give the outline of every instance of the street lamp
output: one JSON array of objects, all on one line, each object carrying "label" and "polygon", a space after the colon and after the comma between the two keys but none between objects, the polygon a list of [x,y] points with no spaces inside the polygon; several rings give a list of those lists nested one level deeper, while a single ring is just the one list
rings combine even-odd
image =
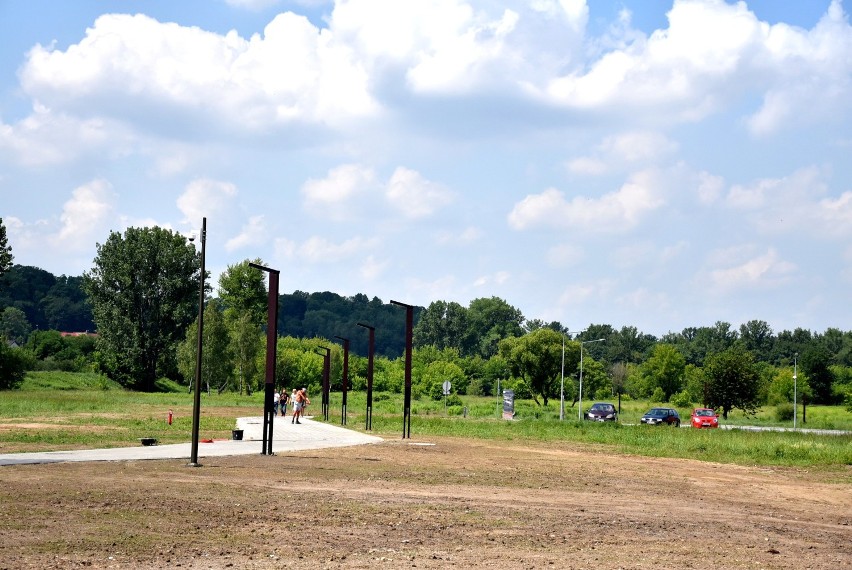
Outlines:
[{"label": "street lamp", "polygon": [[564,419],[564,375],[565,353],[565,335],[576,334],[580,334],[587,331],[584,329],[583,331],[575,332],[571,332],[569,331],[562,333],[562,346],[561,369],[561,377],[560,400],[560,421]]},{"label": "street lamp", "polygon": [[579,385],[579,398],[578,419],[582,421],[582,401],[583,379],[583,345],[590,343],[606,341],[602,338],[600,339],[590,340],[581,342],[580,368]]},{"label": "street lamp", "polygon": [[796,429],[797,423],[797,358],[798,354],[797,351],[794,355],[794,372],[793,376],[794,384],[794,399],[793,422],[793,428]]},{"label": "street lamp", "polygon": [[205,289],[205,261],[206,229],[206,217],[203,217],[202,227],[200,236],[201,248],[201,262],[199,282],[199,300],[196,366],[193,405],[191,456],[188,466],[195,467],[202,466],[198,462],[198,449],[200,425],[200,389],[202,370],[203,328],[204,297]]}]

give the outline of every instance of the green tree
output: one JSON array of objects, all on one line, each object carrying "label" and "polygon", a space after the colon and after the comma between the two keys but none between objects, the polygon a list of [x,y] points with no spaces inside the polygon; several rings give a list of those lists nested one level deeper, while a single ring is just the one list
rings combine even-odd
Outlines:
[{"label": "green tree", "polygon": [[10,347],[4,338],[0,335],[0,390],[17,388],[22,382],[25,376],[26,360],[23,350]]},{"label": "green tree", "polygon": [[821,344],[814,343],[801,355],[800,365],[802,370],[807,377],[809,385],[813,393],[814,403],[821,404],[832,404],[832,387],[833,377],[829,368],[831,356],[825,346]]},{"label": "green tree", "polygon": [[14,307],[6,307],[0,314],[0,337],[4,336],[8,339],[13,341],[21,347],[25,343],[32,329],[30,324],[26,317],[26,315],[21,309]]},{"label": "green tree", "polygon": [[685,359],[675,346],[662,343],[655,346],[650,357],[640,366],[642,375],[647,379],[647,385],[652,391],[656,388],[660,388],[663,393],[663,401],[667,402],[671,396],[681,390],[683,382],[686,363]]},{"label": "green tree", "polygon": [[[540,328],[521,337],[510,337],[502,341],[499,346],[500,354],[505,360],[513,376],[523,379],[532,393],[534,399],[538,404],[538,396],[542,397],[545,407],[551,398],[559,396],[561,373],[563,335],[548,328]],[[565,372],[567,377],[577,369],[580,356],[580,343],[568,340],[565,344]]]},{"label": "green tree", "polygon": [[[227,330],[220,305],[217,299],[212,299],[205,308],[202,342],[201,380],[209,393],[211,385],[216,386],[219,394],[228,388],[233,378],[234,363]],[[191,386],[194,381],[197,358],[197,322],[193,322],[187,329],[185,338],[178,348],[178,369]]]},{"label": "green tree", "polygon": [[265,265],[261,259],[256,259],[252,262],[246,260],[235,265],[229,265],[219,278],[219,297],[229,321],[239,318],[244,314],[249,314],[252,321],[259,326],[266,321],[268,302],[268,296],[262,271],[250,266],[250,263]]},{"label": "green tree", "polygon": [[708,383],[708,406],[722,411],[723,416],[726,420],[729,412],[735,408],[740,409],[748,415],[752,415],[756,412],[759,387],[759,374],[752,354],[740,346],[736,345],[724,351],[708,357],[704,368]]},{"label": "green tree", "polygon": [[158,227],[148,228],[128,228],[123,235],[112,231],[104,244],[98,244],[93,270],[84,274],[84,288],[89,297],[99,336],[98,344],[103,366],[109,376],[126,386],[148,391],[154,391],[156,379],[175,372],[175,348],[184,337],[186,328],[197,315],[198,286],[200,267],[200,257],[191,244],[180,234]]},{"label": "green tree", "polygon": [[11,247],[8,243],[5,225],[3,223],[3,219],[0,217],[0,276],[2,276],[12,265],[14,258]]},{"label": "green tree", "polygon": [[770,362],[775,339],[771,328],[766,321],[758,320],[752,320],[740,326],[740,330],[739,337],[743,343],[746,349],[753,353],[757,361]]},{"label": "green tree", "polygon": [[464,355],[479,354],[486,359],[498,353],[498,344],[503,339],[511,337],[519,337],[523,332],[522,326],[524,319],[521,311],[510,305],[505,301],[497,297],[473,299],[470,304],[467,311],[468,323],[468,337],[473,339],[468,353],[464,347],[459,347]]},{"label": "green tree", "polygon": [[467,310],[459,304],[454,302],[435,301],[421,313],[413,332],[413,339],[415,347],[423,347],[432,345],[440,349],[452,347],[462,352],[468,353],[471,343],[467,314]]},{"label": "green tree", "polygon": [[260,370],[258,359],[265,347],[264,336],[252,319],[248,312],[229,322],[230,329],[231,349],[233,356],[238,390],[240,394],[251,393],[253,387],[259,385]]}]

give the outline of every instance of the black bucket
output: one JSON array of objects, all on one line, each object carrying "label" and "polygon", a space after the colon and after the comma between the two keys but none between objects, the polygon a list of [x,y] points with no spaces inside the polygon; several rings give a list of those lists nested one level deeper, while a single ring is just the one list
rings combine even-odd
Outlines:
[{"label": "black bucket", "polygon": [[244,430],[240,429],[236,429],[232,430],[232,439],[235,440],[242,440],[243,436]]}]

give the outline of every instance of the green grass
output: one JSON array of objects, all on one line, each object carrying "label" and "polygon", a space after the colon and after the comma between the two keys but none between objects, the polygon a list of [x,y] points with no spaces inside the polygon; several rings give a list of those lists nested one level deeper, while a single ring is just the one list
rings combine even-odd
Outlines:
[{"label": "green grass", "polygon": [[[600,448],[622,453],[655,457],[686,458],[725,463],[754,465],[835,468],[852,466],[852,435],[821,436],[802,432],[751,432],[740,430],[698,430],[638,425],[640,416],[653,404],[639,401],[624,401],[619,424],[603,424],[577,421],[577,408],[566,402],[565,420],[559,421],[559,400],[551,401],[544,407],[529,401],[516,401],[516,420],[501,420],[497,399],[461,396],[462,406],[444,406],[444,402],[425,398],[412,401],[411,434],[415,439],[444,436],[489,440],[525,440]],[[128,391],[97,375],[47,372],[30,373],[19,390],[5,391],[0,399],[0,452],[137,445],[140,437],[156,437],[161,443],[184,442],[191,440],[192,394],[178,385],[172,392],[144,393]],[[263,393],[248,395],[202,393],[200,438],[227,439],[237,417],[263,414]],[[390,439],[402,437],[402,395],[379,393],[374,396],[373,433]],[[799,427],[852,430],[852,415],[841,407],[809,406],[808,423]],[[365,430],[365,393],[349,392],[347,406],[347,428]],[[727,423],[771,426],[784,425],[774,421],[774,408],[767,408],[752,419],[733,413]],[[341,393],[331,394],[330,423],[340,425]],[[320,419],[320,395],[315,393],[308,414]],[[690,409],[678,409],[685,424],[689,419]],[[173,409],[174,419],[171,426],[167,422],[168,411]]]}]

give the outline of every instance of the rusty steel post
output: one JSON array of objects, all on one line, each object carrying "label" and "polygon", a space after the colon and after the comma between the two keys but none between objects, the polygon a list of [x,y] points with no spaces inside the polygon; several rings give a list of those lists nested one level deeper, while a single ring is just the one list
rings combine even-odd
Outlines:
[{"label": "rusty steel post", "polygon": [[413,306],[399,302],[391,300],[391,304],[406,308],[406,337],[405,360],[405,388],[403,418],[403,438],[410,438],[411,406],[411,384],[412,380],[411,376],[412,364],[413,336]]},{"label": "rusty steel post", "polygon": [[368,350],[367,388],[366,418],[365,425],[365,430],[372,430],[372,424],[373,390],[374,366],[375,338],[375,327],[360,322],[356,325],[369,330]]},{"label": "rusty steel post", "polygon": [[350,339],[338,336],[334,336],[342,341],[343,341],[344,355],[342,378],[342,410],[341,425],[347,425],[347,403],[348,381],[348,364]]},{"label": "rusty steel post", "polygon": [[273,455],[272,446],[274,410],[274,397],[277,356],[277,328],[278,306],[279,271],[250,262],[248,266],[269,273],[269,281],[267,327],[266,371],[265,380],[264,414],[262,455]]}]

